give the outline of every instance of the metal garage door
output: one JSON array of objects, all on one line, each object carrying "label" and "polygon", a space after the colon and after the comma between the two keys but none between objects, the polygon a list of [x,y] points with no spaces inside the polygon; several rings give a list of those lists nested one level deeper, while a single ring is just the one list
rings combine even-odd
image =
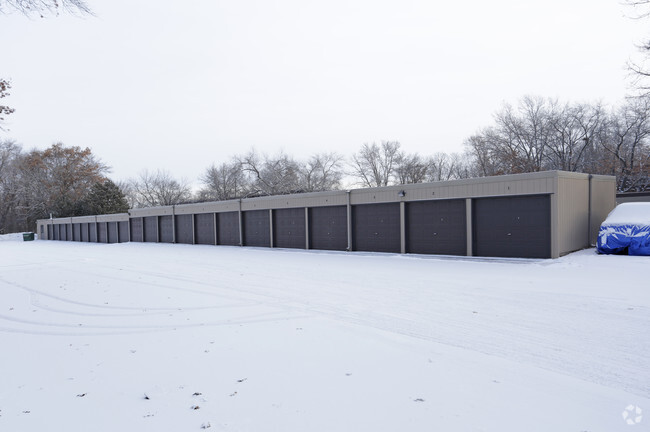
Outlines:
[{"label": "metal garage door", "polygon": [[72,224],[66,224],[66,240],[68,241],[72,241],[73,237],[72,228]]},{"label": "metal garage door", "polygon": [[143,242],[143,218],[130,218],[130,241],[135,242]]},{"label": "metal garage door", "polygon": [[54,240],[54,234],[51,223],[50,224],[46,226],[47,235],[47,239],[50,240]]},{"label": "metal garage door", "polygon": [[160,242],[165,243],[172,243],[174,240],[174,235],[173,218],[170,214],[166,216],[159,216],[159,238]]},{"label": "metal garage door", "polygon": [[243,221],[244,246],[270,247],[270,225],[269,210],[251,210],[242,213]]},{"label": "metal garage door", "polygon": [[108,222],[107,225],[107,233],[108,243],[118,243],[119,238],[118,235],[118,223],[116,222]]},{"label": "metal garage door", "polygon": [[88,229],[89,224],[87,223],[82,223],[81,226],[81,241],[84,242],[88,242],[89,240],[89,236]]},{"label": "metal garage door", "polygon": [[55,224],[51,225],[52,232],[52,236],[53,240],[58,240],[60,239],[60,235],[59,226],[60,225]]},{"label": "metal garage door", "polygon": [[305,208],[291,208],[289,209],[280,209],[274,210],[273,219],[274,246],[281,248],[300,248],[304,249],[306,245],[305,216]]},{"label": "metal garage door", "polygon": [[342,251],[347,250],[348,246],[347,215],[347,206],[332,206],[330,207],[317,207],[309,209],[309,232],[310,248],[320,250],[337,250]]},{"label": "metal garage door", "polygon": [[193,215],[189,214],[175,216],[176,232],[176,242],[184,244],[193,244],[193,223],[192,221]]},{"label": "metal garage door", "polygon": [[219,245],[240,245],[239,220],[239,212],[226,212],[217,214],[217,223],[218,227],[217,238]]},{"label": "metal garage door", "polygon": [[97,223],[98,229],[98,242],[101,243],[107,243],[108,238],[107,233],[107,224],[104,222],[99,222]]},{"label": "metal garage door", "polygon": [[194,215],[195,219],[195,242],[198,244],[207,244],[212,245],[216,244],[215,239],[215,213],[209,213],[207,214],[198,214]]},{"label": "metal garage door", "polygon": [[467,255],[467,235],[466,204],[464,199],[460,200],[443,200],[412,202],[406,203],[406,249],[407,253],[429,254]]},{"label": "metal garage door", "polygon": [[129,242],[129,222],[127,221],[120,221],[118,224],[118,239],[120,243]]},{"label": "metal garage door", "polygon": [[94,223],[89,223],[89,241],[92,242],[97,242],[97,224],[93,222]]},{"label": "metal garage door", "polygon": [[145,242],[158,242],[158,223],[157,216],[150,216],[148,217],[144,217],[144,236]]},{"label": "metal garage door", "polygon": [[543,258],[549,258],[551,254],[551,234],[550,195],[536,195],[534,196],[524,196],[474,199],[473,204],[473,254],[477,256]]},{"label": "metal garage door", "polygon": [[81,241],[81,224],[79,223],[75,223],[72,225],[73,229],[73,235],[72,239],[75,241]]},{"label": "metal garage door", "polygon": [[399,253],[401,250],[400,227],[400,208],[399,203],[385,203],[383,204],[375,204],[357,205],[352,207],[353,237],[353,250],[360,251],[389,252]]}]

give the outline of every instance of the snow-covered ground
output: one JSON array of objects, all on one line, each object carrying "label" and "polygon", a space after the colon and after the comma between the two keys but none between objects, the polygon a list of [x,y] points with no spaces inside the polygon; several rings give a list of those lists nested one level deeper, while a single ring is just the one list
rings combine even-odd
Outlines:
[{"label": "snow-covered ground", "polygon": [[205,428],[217,431],[637,431],[650,430],[650,261],[648,257],[600,256],[590,249],[555,260],[497,260],[223,247],[148,244],[89,244],[47,241],[22,242],[22,235],[0,241],[0,431],[190,431]]}]

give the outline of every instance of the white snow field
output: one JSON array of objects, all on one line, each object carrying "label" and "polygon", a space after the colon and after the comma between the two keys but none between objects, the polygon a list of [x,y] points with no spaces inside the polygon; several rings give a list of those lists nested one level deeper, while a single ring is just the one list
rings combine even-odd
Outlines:
[{"label": "white snow field", "polygon": [[21,236],[5,236],[0,243],[0,431],[229,431],[573,431],[650,431],[650,261],[648,257],[598,256],[592,248],[555,260],[498,260],[224,247],[126,243],[113,245],[47,241],[23,242]]}]

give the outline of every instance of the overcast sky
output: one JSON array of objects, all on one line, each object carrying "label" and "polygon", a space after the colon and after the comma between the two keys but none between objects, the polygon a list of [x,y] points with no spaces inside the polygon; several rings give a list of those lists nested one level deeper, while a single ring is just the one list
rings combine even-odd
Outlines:
[{"label": "overcast sky", "polygon": [[12,80],[11,96],[2,101],[16,109],[5,124],[11,130],[0,137],[17,139],[25,148],[45,148],[58,141],[70,146],[88,147],[112,168],[111,178],[122,181],[145,170],[165,169],[194,183],[207,166],[252,148],[272,155],[281,150],[300,159],[321,151],[336,151],[349,156],[364,143],[398,139],[406,151],[426,154],[461,151],[464,139],[492,122],[492,114],[506,102],[514,103],[524,95],[542,95],[568,101],[599,101],[618,104],[629,90],[625,62],[636,53],[635,45],[647,36],[648,22],[630,20],[631,11],[615,0],[468,0],[461,2],[422,0],[201,0],[182,2],[143,0],[88,0],[97,17],[27,18],[19,13],[0,17],[0,76]]}]

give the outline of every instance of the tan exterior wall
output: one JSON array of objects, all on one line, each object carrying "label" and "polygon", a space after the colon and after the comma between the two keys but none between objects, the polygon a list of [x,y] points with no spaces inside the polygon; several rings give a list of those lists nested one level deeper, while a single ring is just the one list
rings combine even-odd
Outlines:
[{"label": "tan exterior wall", "polygon": [[616,184],[615,177],[594,175],[592,179],[591,198],[591,216],[590,239],[590,245],[596,245],[598,233],[600,226],[607,216],[616,206]]},{"label": "tan exterior wall", "polygon": [[[511,175],[483,178],[478,178],[421,184],[390,186],[391,187],[351,190],[351,205],[384,202],[429,200],[436,199],[471,198],[495,196],[538,194],[555,193],[556,170],[547,172]],[[404,190],[405,196],[400,198],[397,193]]]},{"label": "tan exterior wall", "polygon": [[174,206],[165,206],[163,207],[156,207],[146,208],[130,209],[128,213],[131,217],[136,217],[159,216],[172,215],[174,210]]},{"label": "tan exterior wall", "polygon": [[586,175],[579,178],[572,176],[564,176],[560,175],[558,179],[558,192],[557,196],[558,208],[558,223],[556,233],[558,240],[558,251],[559,255],[563,255],[567,253],[587,247],[589,245],[588,241],[589,225],[588,219],[589,207],[589,177]]},{"label": "tan exterior wall", "polygon": [[[97,222],[120,222],[129,221],[129,214],[127,213],[120,213],[122,214],[102,215],[98,215],[97,218]],[[74,218],[75,223],[78,223],[77,218]]]},{"label": "tan exterior wall", "polygon": [[558,207],[558,220],[556,233],[558,240],[558,250],[559,256],[594,245],[596,241],[599,227],[602,222],[615,205],[615,195],[616,185],[615,178],[611,176],[605,176],[560,172],[558,178],[558,191],[557,195]]}]

